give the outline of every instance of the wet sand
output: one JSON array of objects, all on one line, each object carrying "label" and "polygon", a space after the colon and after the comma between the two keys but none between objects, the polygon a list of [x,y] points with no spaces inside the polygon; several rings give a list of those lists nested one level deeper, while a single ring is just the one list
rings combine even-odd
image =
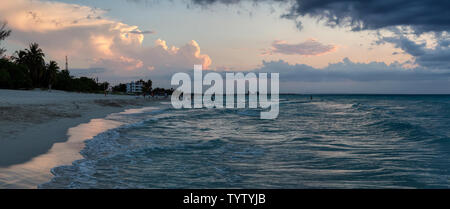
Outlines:
[{"label": "wet sand", "polygon": [[[74,133],[70,134],[69,129],[80,125],[81,124],[92,122],[92,119],[103,118],[112,113],[121,112],[127,109],[147,106],[151,106],[157,99],[144,99],[140,97],[120,95],[85,94],[56,91],[51,92],[38,90],[28,91],[0,90],[0,188],[35,188],[34,182],[40,182],[48,178],[49,172],[48,168],[42,160],[43,158],[47,159],[48,164],[54,164],[59,159],[50,159],[57,155],[49,155],[50,151],[55,152],[55,144],[63,144],[69,140]],[[47,172],[46,176],[41,172]],[[80,137],[78,134],[78,141]]]}]

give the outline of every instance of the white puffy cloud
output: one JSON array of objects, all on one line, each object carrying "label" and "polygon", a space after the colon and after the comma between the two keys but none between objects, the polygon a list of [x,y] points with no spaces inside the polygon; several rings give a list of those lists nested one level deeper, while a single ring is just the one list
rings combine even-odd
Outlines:
[{"label": "white puffy cloud", "polygon": [[203,64],[206,69],[210,66],[211,60],[208,55],[200,53],[200,46],[196,41],[192,41],[178,48],[173,46],[169,47],[164,40],[158,39],[153,46],[142,46],[144,34],[154,34],[154,31],[142,30],[137,26],[130,25],[112,19],[105,16],[107,11],[79,5],[39,0],[3,0],[0,6],[0,19],[6,20],[13,33],[9,39],[24,46],[32,42],[38,42],[49,58],[63,62],[65,55],[69,56],[71,66],[81,68],[105,68],[104,73],[114,75],[140,75],[151,72],[166,71],[170,69],[190,68],[195,64]]}]

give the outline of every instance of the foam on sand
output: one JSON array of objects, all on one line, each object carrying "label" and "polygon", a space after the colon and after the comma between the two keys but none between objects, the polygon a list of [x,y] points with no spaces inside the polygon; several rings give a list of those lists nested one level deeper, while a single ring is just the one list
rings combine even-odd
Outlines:
[{"label": "foam on sand", "polygon": [[[155,100],[138,98],[132,96],[110,95],[96,94],[72,93],[60,91],[51,92],[38,90],[27,91],[7,90],[0,90],[0,188],[35,188],[39,184],[47,181],[51,178],[50,169],[56,166],[71,162],[80,157],[78,153],[83,145],[79,140],[84,140],[110,128],[115,128],[108,125],[102,125],[96,124],[97,129],[88,128],[79,133],[88,135],[78,136],[69,129],[84,123],[96,123],[95,118],[103,118],[112,113],[121,112],[127,109],[155,105]],[[79,150],[74,152],[69,150]]]}]

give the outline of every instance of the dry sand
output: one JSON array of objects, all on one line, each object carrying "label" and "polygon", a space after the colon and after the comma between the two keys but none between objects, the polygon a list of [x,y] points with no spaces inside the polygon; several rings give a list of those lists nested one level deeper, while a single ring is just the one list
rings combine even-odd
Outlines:
[{"label": "dry sand", "polygon": [[147,106],[151,106],[156,100],[144,99],[142,97],[110,95],[73,93],[58,91],[51,92],[38,90],[28,91],[4,90],[0,90],[0,188],[16,187],[20,188],[23,186],[14,186],[12,182],[5,182],[15,178],[5,174],[6,171],[11,172],[11,168],[32,161],[32,159],[38,157],[47,153],[55,143],[59,143],[67,141],[68,129],[76,126],[82,123],[86,123],[95,118],[103,118],[112,113],[121,112],[126,109]]}]

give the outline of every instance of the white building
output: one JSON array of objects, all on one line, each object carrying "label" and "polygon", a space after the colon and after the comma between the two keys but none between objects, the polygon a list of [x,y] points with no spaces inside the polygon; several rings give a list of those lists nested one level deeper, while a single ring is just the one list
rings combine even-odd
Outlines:
[{"label": "white building", "polygon": [[126,86],[127,90],[126,88],[127,93],[142,93],[143,85],[142,83],[138,82],[130,82],[132,83],[127,83]]}]

